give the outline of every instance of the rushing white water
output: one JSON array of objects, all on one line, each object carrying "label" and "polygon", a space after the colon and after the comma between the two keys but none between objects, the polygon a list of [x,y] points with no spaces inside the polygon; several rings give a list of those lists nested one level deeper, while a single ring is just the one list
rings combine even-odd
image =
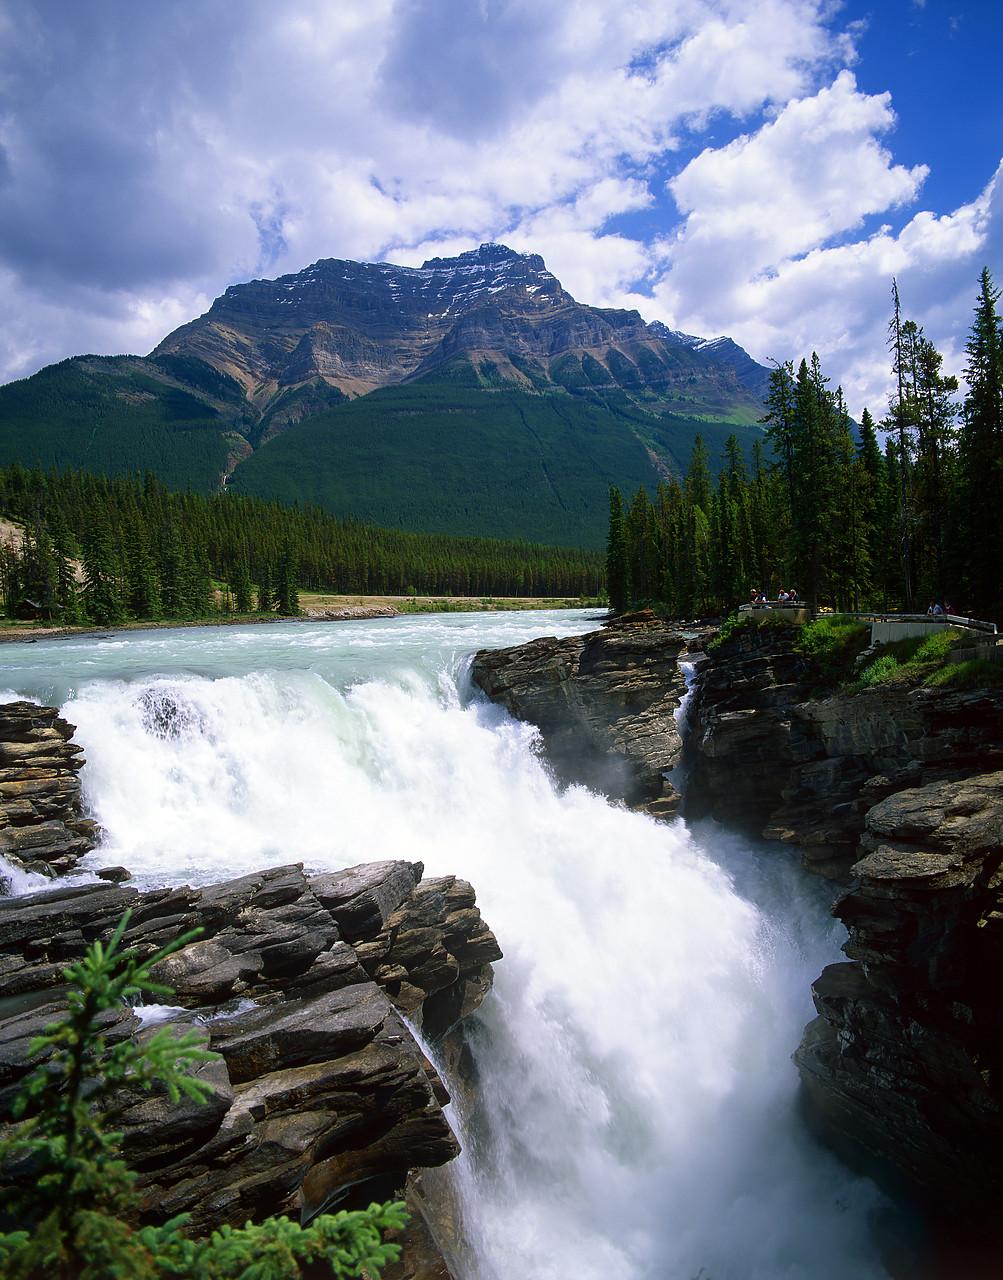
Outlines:
[{"label": "rushing white water", "polygon": [[90,865],[125,864],[141,885],[203,883],[294,860],[313,870],[390,857],[421,859],[429,875],[455,873],[469,879],[506,955],[473,1030],[481,1106],[474,1120],[453,1115],[465,1148],[452,1173],[472,1251],[463,1280],[687,1280],[701,1270],[714,1280],[872,1280],[886,1276],[867,1226],[879,1196],[809,1141],[795,1117],[796,1072],[788,1059],[811,1015],[810,980],[839,953],[840,928],[826,913],[824,886],[805,877],[788,852],[756,847],[710,826],[693,831],[627,812],[578,787],[558,794],[536,752],[536,733],[471,693],[464,675],[467,653],[544,634],[572,634],[591,626],[584,613],[440,615],[361,622],[161,631],[4,647],[6,699],[25,696],[62,706],[86,752],[84,796],[107,833]]}]

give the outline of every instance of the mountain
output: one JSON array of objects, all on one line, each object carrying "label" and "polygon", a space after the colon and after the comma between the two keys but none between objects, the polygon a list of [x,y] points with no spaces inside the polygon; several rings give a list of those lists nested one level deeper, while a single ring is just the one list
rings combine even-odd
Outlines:
[{"label": "mountain", "polygon": [[740,383],[755,396],[758,403],[767,399],[770,370],[756,361],[730,337],[723,336],[712,339],[706,339],[672,330],[660,322],[654,321],[648,327],[670,345],[679,346],[707,355],[732,367]]},{"label": "mountain", "polygon": [[733,431],[747,449],[759,431],[765,370],[727,338],[705,342],[644,321],[637,311],[584,306],[567,293],[539,256],[488,243],[454,258],[431,258],[419,268],[325,259],[296,274],[232,286],[200,317],[169,334],[148,357],[79,357],[0,389],[0,459],[123,471],[153,468],[167,485],[212,488],[222,482],[242,493],[322,504],[334,513],[408,529],[598,545],[604,539],[609,484],[631,491],[687,469],[695,432],[702,432],[713,464]]},{"label": "mountain", "polygon": [[760,414],[760,397],[748,392],[717,355],[665,340],[667,328],[646,325],[637,311],[593,308],[574,301],[538,255],[523,255],[492,243],[452,258],[432,258],[417,268],[326,259],[293,276],[232,286],[202,316],[168,335],[151,356],[182,355],[201,359],[240,383],[248,399],[273,425],[276,408],[296,389],[322,383],[352,397],[430,373],[457,359],[468,359],[485,377],[533,392],[556,386],[570,390],[616,386],[664,411],[750,423]]}]

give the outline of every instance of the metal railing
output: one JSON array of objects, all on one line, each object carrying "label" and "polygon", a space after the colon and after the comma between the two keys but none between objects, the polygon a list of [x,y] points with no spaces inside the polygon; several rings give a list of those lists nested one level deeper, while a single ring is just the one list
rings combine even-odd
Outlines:
[{"label": "metal railing", "polygon": [[996,637],[998,633],[997,623],[951,614],[912,613],[908,614],[874,611],[844,611],[821,608],[816,614],[808,601],[768,600],[754,603],[750,602],[739,606],[739,612],[750,612],[757,609],[774,611],[807,609],[814,616],[850,619],[863,622],[871,622],[913,624],[918,623],[954,626],[983,633],[987,637]]},{"label": "metal railing", "polygon": [[831,615],[866,622],[932,623],[958,626],[971,630],[979,631],[991,636],[996,636],[998,632],[997,624],[989,621],[965,617],[953,614],[931,614],[926,612],[913,614],[896,613],[839,611]]}]

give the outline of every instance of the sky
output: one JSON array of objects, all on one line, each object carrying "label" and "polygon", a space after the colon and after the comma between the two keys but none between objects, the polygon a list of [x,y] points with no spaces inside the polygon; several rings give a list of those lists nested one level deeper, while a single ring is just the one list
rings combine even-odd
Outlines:
[{"label": "sky", "polygon": [[895,278],[905,318],[914,319],[944,355],[944,370],[962,375],[981,268],[1003,285],[1003,101],[998,90],[1003,38],[1002,0],[314,0],[0,0],[0,383],[77,353],[148,353],[170,330],[202,313],[229,284],[295,272],[324,257],[412,264],[495,241],[542,256],[572,296],[591,305],[636,308],[646,320],[705,337],[731,336],[761,362],[819,356],[833,386],[842,385],[850,412],[885,413],[890,383],[886,333]]}]

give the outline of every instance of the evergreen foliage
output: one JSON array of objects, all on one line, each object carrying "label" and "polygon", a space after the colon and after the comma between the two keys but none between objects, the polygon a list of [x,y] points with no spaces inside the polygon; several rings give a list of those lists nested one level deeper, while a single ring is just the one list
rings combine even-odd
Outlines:
[{"label": "evergreen foliage", "polygon": [[615,612],[623,611],[629,597],[628,591],[622,495],[617,487],[611,485],[609,498],[610,502],[610,517],[606,567],[607,583],[610,605]]},{"label": "evergreen foliage", "polygon": [[[214,584],[229,584],[233,606],[241,613],[257,610],[296,616],[301,589],[376,595],[405,595],[413,588],[423,595],[579,597],[600,595],[604,585],[603,559],[599,553],[529,544],[404,533],[331,518],[321,508],[287,509],[277,503],[223,493],[210,497],[190,492],[170,493],[153,474],[112,480],[78,472],[27,471],[16,463],[0,470],[0,513],[23,525],[23,548],[0,547],[0,591],[9,617],[27,609],[32,616],[109,625],[127,619],[199,620],[224,611],[227,597]],[[71,562],[81,560],[84,580],[76,584]]]},{"label": "evergreen foliage", "polygon": [[963,590],[995,614],[1003,608],[1003,527],[1001,523],[1000,496],[1003,491],[1003,322],[997,309],[1000,294],[987,267],[981,274],[974,321],[967,346],[968,360],[966,375],[969,389],[964,405],[957,459],[959,478],[954,524],[957,550],[956,569]]},{"label": "evergreen foliage", "polygon": [[102,1031],[102,1014],[144,994],[162,999],[174,993],[149,977],[153,965],[198,935],[191,932],[145,960],[119,948],[130,917],[127,911],[107,945],[95,940],[82,960],[64,971],[70,1013],[30,1043],[28,1054],[45,1058],[26,1078],[13,1105],[14,1119],[21,1120],[0,1143],[1,1197],[15,1230],[0,1234],[0,1269],[7,1280],[160,1280],[167,1277],[248,1280],[291,1280],[301,1275],[300,1263],[323,1258],[334,1280],[366,1274],[378,1280],[379,1268],[399,1255],[399,1246],[380,1242],[383,1229],[400,1227],[406,1218],[402,1204],[371,1205],[367,1211],[320,1216],[306,1229],[284,1218],[236,1229],[225,1226],[205,1240],[190,1240],[185,1229],[188,1215],[182,1214],[159,1226],[136,1227],[135,1218],[143,1200],[134,1187],[135,1177],[117,1153],[121,1135],[107,1130],[119,1092],[165,1085],[173,1103],[184,1093],[197,1102],[207,1101],[212,1086],[189,1073],[193,1065],[217,1057],[205,1049],[205,1035],[162,1027],[141,1044],[128,1039],[109,1045]]},{"label": "evergreen foliage", "polygon": [[734,436],[725,443],[716,484],[703,437],[697,434],[684,484],[659,484],[653,500],[640,490],[622,512],[628,605],[649,602],[676,616],[729,612],[756,590],[775,600],[782,589],[797,588],[799,599],[845,611],[924,608],[927,600],[946,601],[970,616],[1003,620],[1003,524],[998,516],[1003,483],[1003,324],[997,309],[999,293],[984,270],[968,350],[968,394],[959,415],[957,378],[942,374],[942,357],[915,323],[903,317],[897,287],[893,286],[893,315],[889,330],[895,389],[885,420],[886,444],[882,453],[873,419],[866,409],[858,428],[848,416],[840,387],[832,391],[816,354],[799,364],[774,362],[763,424],[773,458],[754,445],[750,471]]},{"label": "evergreen foliage", "polygon": [[[70,465],[110,475],[123,474],[150,467],[168,487],[182,489],[190,482],[203,493],[215,489],[225,468],[228,449],[225,433],[233,424],[196,391],[165,384],[141,371],[143,362],[131,362],[126,358],[82,357],[50,366],[31,377],[0,387],[0,458],[49,468]],[[200,361],[189,361],[211,374],[215,372]]]},{"label": "evergreen foliage", "polygon": [[604,543],[607,516],[605,498],[610,483],[633,489],[656,478],[650,458],[628,421],[602,407],[563,394],[535,395],[510,389],[485,390],[470,362],[457,362],[429,377],[403,385],[381,388],[292,425],[233,468],[228,485],[233,493],[323,507],[333,515],[415,532],[471,537],[485,535],[599,549]]}]

